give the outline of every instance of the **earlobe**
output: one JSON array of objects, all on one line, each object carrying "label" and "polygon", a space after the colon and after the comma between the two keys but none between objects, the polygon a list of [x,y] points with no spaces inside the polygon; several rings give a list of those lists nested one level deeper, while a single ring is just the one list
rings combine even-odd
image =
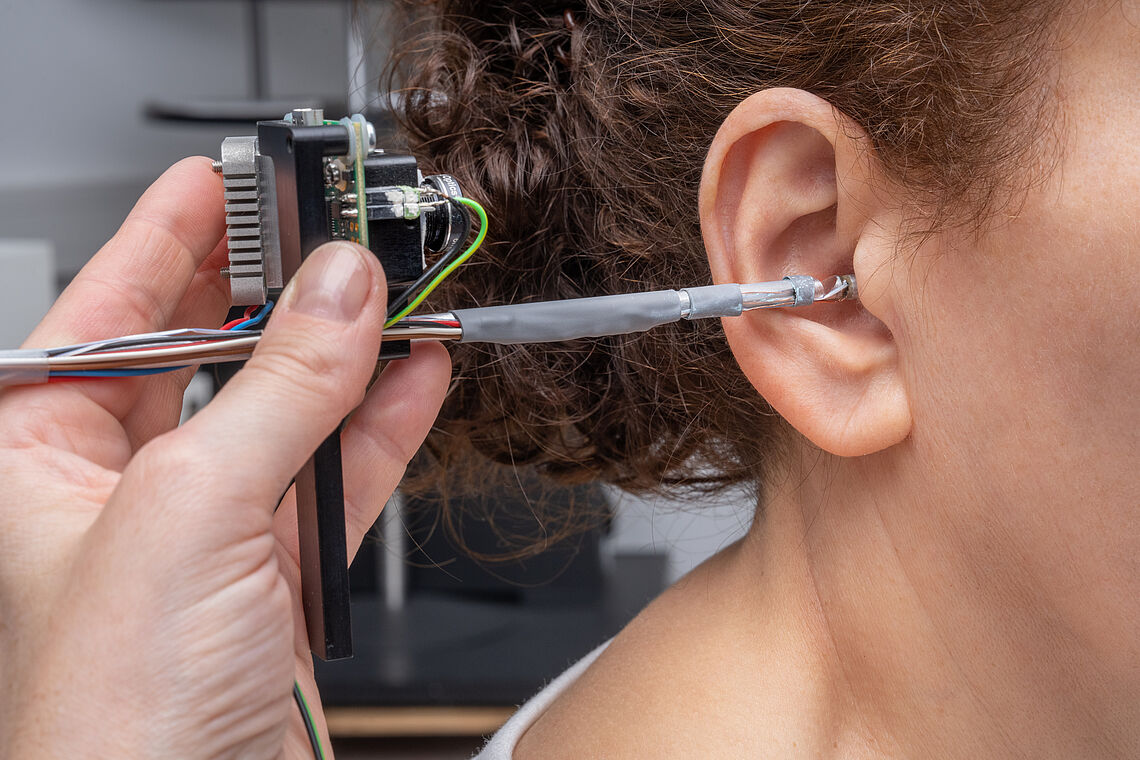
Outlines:
[{"label": "earlobe", "polygon": [[[701,219],[714,282],[753,282],[779,279],[787,274],[807,274],[819,278],[852,272],[862,282],[893,256],[898,239],[881,223],[890,216],[876,188],[882,186],[866,139],[860,129],[819,98],[801,90],[776,89],[759,92],[740,104],[724,123],[708,153],[701,189]],[[911,420],[896,341],[883,319],[891,306],[878,296],[875,303],[846,302],[793,309],[757,311],[724,322],[726,333],[738,363],[759,393],[794,427],[821,449],[843,456],[858,456],[888,448],[909,435]]]}]

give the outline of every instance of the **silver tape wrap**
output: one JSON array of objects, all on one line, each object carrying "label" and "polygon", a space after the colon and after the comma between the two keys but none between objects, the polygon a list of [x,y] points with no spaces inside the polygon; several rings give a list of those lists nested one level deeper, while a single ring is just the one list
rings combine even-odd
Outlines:
[{"label": "silver tape wrap", "polygon": [[690,303],[689,313],[685,315],[687,319],[693,319],[719,317],[732,317],[741,315],[743,311],[743,302],[740,284],[735,284],[719,285],[685,288],[684,292],[688,295]]},{"label": "silver tape wrap", "polygon": [[659,325],[677,321],[681,318],[681,299],[678,291],[668,290],[645,293],[456,310],[452,312],[462,326],[463,334],[462,342],[484,342],[506,344],[553,342],[645,331]]},{"label": "silver tape wrap", "polygon": [[816,281],[813,277],[800,275],[792,275],[782,278],[792,284],[794,292],[794,301],[793,306],[811,305],[815,301]]},{"label": "silver tape wrap", "polygon": [[0,350],[0,386],[37,384],[47,382],[50,370],[47,359],[48,355],[47,351],[33,350]]}]

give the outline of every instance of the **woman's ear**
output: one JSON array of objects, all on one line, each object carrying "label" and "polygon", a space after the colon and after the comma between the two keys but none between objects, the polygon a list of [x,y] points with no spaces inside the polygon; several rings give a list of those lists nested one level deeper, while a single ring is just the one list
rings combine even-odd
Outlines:
[{"label": "woman's ear", "polygon": [[743,101],[725,121],[712,144],[705,164],[700,197],[701,222],[714,281],[743,283],[777,280],[788,274],[812,275],[821,280],[831,275],[855,273],[861,301],[820,304],[792,309],[757,310],[723,322],[734,356],[755,388],[789,423],[820,448],[840,456],[858,456],[885,449],[904,439],[910,433],[911,417],[892,322],[889,289],[878,287],[876,271],[888,271],[902,232],[868,139],[858,126],[820,98],[801,90],[770,88]]}]

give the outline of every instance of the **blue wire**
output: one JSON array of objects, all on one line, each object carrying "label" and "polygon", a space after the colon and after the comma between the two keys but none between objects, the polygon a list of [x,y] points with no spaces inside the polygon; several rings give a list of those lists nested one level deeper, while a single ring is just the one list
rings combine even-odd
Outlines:
[{"label": "blue wire", "polygon": [[[126,368],[115,370],[89,370],[55,371],[50,372],[50,377],[73,378],[116,378],[146,376],[161,374],[185,368],[190,365],[162,368]],[[263,322],[274,306],[274,301],[268,301],[260,310],[249,319],[234,326],[231,330],[243,330],[252,328]]]},{"label": "blue wire", "polygon": [[249,319],[237,325],[230,329],[235,331],[249,329],[257,325],[265,319],[268,314],[272,309],[274,305],[274,301],[268,301],[260,310]]}]

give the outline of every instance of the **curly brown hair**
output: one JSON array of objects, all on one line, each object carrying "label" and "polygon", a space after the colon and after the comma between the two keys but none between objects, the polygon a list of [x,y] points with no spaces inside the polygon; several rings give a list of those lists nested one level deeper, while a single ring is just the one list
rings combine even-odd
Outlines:
[{"label": "curly brown hair", "polygon": [[[933,209],[933,222],[980,220],[998,202],[1032,145],[1047,102],[1042,81],[1058,3],[1035,0],[766,0],[745,3],[729,0],[402,0],[415,25],[401,28],[394,72],[404,99],[402,122],[409,146],[429,170],[455,174],[468,194],[486,205],[491,221],[486,249],[436,299],[444,308],[576,297],[704,284],[710,281],[699,225],[697,195],[704,156],[721,122],[738,103],[761,88],[796,87],[823,97],[865,130],[886,175],[914,189],[916,209]],[[758,484],[783,437],[782,425],[738,369],[717,321],[681,322],[646,334],[534,346],[460,346],[454,353],[458,380],[445,406],[430,447],[446,465],[472,449],[498,462],[532,465],[563,481],[606,481],[632,491]]]}]

